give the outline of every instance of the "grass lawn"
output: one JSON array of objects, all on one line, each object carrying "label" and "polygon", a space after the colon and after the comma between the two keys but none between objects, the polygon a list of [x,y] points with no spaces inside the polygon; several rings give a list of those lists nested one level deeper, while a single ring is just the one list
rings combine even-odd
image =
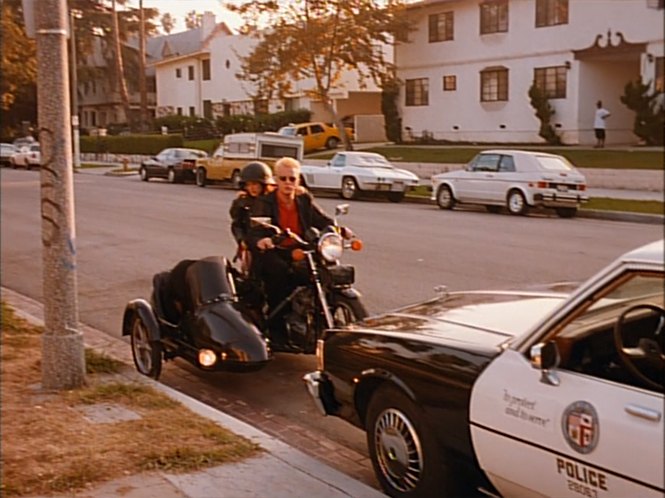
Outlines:
[{"label": "grass lawn", "polygon": [[[537,150],[562,155],[569,159],[576,167],[587,168],[637,169],[664,169],[664,158],[663,151],[645,150],[603,150],[568,148],[554,148],[538,147]],[[367,149],[362,150],[380,153],[392,161],[399,162],[451,163],[467,163],[480,151],[493,148],[500,149],[516,148],[527,149],[535,147],[509,146],[503,146],[464,147],[454,146],[386,146]],[[310,156],[319,159],[331,158],[335,154],[328,152]]]}]

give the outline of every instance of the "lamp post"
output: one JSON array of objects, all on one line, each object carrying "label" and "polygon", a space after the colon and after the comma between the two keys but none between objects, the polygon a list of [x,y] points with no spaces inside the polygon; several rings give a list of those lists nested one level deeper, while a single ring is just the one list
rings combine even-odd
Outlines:
[{"label": "lamp post", "polygon": [[80,160],[80,139],[79,124],[78,103],[77,64],[77,56],[75,30],[75,19],[81,18],[81,11],[74,9],[70,9],[70,42],[71,62],[70,66],[71,108],[71,121],[73,137],[72,137],[74,149],[73,160],[73,164],[74,170],[78,171],[81,165]]}]

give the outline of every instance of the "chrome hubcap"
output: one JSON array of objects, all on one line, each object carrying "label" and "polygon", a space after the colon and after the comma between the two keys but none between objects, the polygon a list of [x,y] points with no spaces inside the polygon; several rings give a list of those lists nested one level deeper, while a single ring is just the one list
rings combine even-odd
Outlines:
[{"label": "chrome hubcap", "polygon": [[509,202],[510,208],[512,212],[520,212],[523,206],[523,200],[520,194],[514,194],[510,196]]},{"label": "chrome hubcap", "polygon": [[350,198],[354,196],[355,190],[356,190],[354,181],[350,179],[348,179],[344,181],[344,183],[342,189],[343,196],[346,198]]},{"label": "chrome hubcap", "polygon": [[446,188],[441,188],[439,194],[439,204],[446,207],[450,205],[451,200],[451,196],[450,191]]},{"label": "chrome hubcap", "polygon": [[406,416],[398,410],[391,408],[381,413],[374,428],[374,441],[377,458],[382,474],[394,488],[402,492],[408,492],[416,488],[421,478],[424,464],[420,442],[416,431]]}]

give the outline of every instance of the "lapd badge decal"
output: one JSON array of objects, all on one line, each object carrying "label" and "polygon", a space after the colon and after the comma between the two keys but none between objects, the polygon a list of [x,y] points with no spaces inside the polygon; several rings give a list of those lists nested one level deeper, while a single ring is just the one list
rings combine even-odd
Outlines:
[{"label": "lapd badge decal", "polygon": [[597,444],[599,436],[599,426],[598,417],[596,412],[592,405],[584,401],[577,401],[566,408],[562,417],[562,428],[564,436],[569,445],[575,450],[583,454],[587,454],[593,451]]}]

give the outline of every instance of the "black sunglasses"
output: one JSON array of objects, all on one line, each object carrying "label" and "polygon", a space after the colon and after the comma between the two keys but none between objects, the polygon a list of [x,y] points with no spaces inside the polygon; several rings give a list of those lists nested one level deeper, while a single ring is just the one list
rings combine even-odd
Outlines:
[{"label": "black sunglasses", "polygon": [[286,182],[287,180],[292,183],[295,183],[297,179],[297,177],[293,176],[278,176],[278,179],[283,182]]}]

